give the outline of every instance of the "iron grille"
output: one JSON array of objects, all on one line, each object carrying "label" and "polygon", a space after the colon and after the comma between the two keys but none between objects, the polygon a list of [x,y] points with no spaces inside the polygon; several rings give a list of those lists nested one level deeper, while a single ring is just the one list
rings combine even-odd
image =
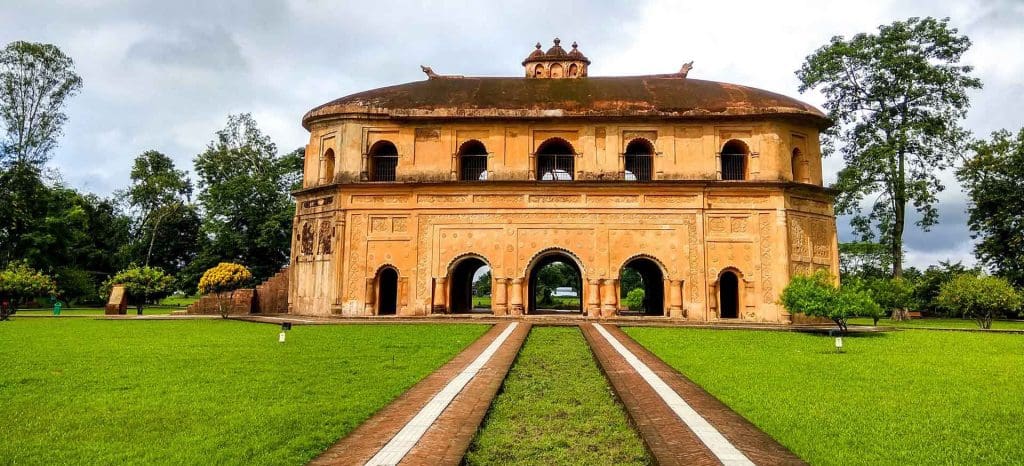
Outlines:
[{"label": "iron grille", "polygon": [[487,179],[487,155],[462,155],[460,162],[460,180],[465,181],[481,181]]},{"label": "iron grille", "polygon": [[624,178],[628,181],[639,181],[644,182],[652,180],[653,166],[653,154],[627,154],[625,157],[625,169]]},{"label": "iron grille", "polygon": [[573,154],[544,154],[537,156],[537,179],[545,181],[566,181],[573,180],[575,155]]},{"label": "iron grille", "polygon": [[745,163],[746,159],[745,154],[721,154],[721,180],[745,180]]},{"label": "iron grille", "polygon": [[387,181],[391,182],[396,181],[396,175],[398,160],[398,155],[375,155],[373,158],[371,176],[371,181]]}]

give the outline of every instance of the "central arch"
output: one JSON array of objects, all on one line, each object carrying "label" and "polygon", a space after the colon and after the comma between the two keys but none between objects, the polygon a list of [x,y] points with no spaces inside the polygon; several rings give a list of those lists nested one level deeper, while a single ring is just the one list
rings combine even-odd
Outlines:
[{"label": "central arch", "polygon": [[[582,313],[584,300],[583,291],[583,271],[577,258],[567,251],[559,250],[549,250],[537,255],[532,261],[527,271],[528,284],[527,288],[528,298],[526,313],[530,314],[557,313]],[[550,301],[545,299],[550,296]],[[545,272],[549,268],[553,269]]]},{"label": "central arch", "polygon": [[[644,256],[637,256],[626,261],[620,269],[620,298],[623,303],[627,303],[630,292],[634,289],[643,290],[643,298],[639,308],[627,310],[631,313],[648,316],[660,316],[665,315],[665,274],[662,266],[652,258]],[[637,278],[640,283],[634,283]]]},{"label": "central arch", "polygon": [[[449,290],[449,309],[452,313],[491,312],[490,296],[491,282],[491,267],[482,257],[474,255],[468,255],[454,262],[450,269],[448,278]],[[478,281],[480,285],[486,289],[477,289]],[[473,299],[486,297],[488,299]]]},{"label": "central arch", "polygon": [[542,181],[570,181],[574,179],[575,173],[575,151],[572,145],[566,140],[556,137],[545,140],[536,151],[536,179]]}]

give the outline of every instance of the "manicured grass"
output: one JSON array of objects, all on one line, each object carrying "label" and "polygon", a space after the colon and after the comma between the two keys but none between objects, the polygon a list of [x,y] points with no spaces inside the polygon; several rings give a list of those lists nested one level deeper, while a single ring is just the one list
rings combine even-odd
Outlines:
[{"label": "manicured grass", "polygon": [[[904,328],[970,328],[979,329],[977,323],[971,319],[947,318],[942,318],[928,317],[901,321],[895,321],[887,318],[879,319],[878,326],[890,326]],[[992,329],[1005,329],[1024,330],[1024,321],[993,321],[992,325]],[[873,325],[872,319],[868,318],[853,318],[848,322],[853,325]]]},{"label": "manicured grass", "polygon": [[150,321],[116,321],[85,319],[17,319],[0,325],[0,463],[27,464],[296,464],[305,463],[487,331],[484,325],[375,325],[295,326],[284,344],[277,343],[278,326],[222,320]]},{"label": "manicured grass", "polygon": [[172,295],[162,300],[160,303],[161,306],[175,307],[180,308],[184,308],[198,300],[199,296]]},{"label": "manicured grass", "polygon": [[[74,307],[70,308],[62,308],[61,312],[61,316],[100,316],[105,314],[104,308],[100,307]],[[149,306],[144,308],[143,315],[167,315],[176,310],[181,309],[175,306]],[[16,316],[53,316],[52,308],[46,309],[18,309]],[[137,314],[134,307],[130,307],[127,311],[127,315],[133,316]]]},{"label": "manicured grass", "polygon": [[609,385],[600,371],[579,330],[574,327],[534,327],[529,336],[473,443],[465,459],[467,464],[651,464],[638,434],[629,426],[624,410],[615,401]]},{"label": "manicured grass", "polygon": [[798,333],[758,331],[732,331],[668,328],[626,328],[625,332],[812,464],[1017,464],[1024,456],[1024,429],[1019,428],[1024,417],[1024,335],[947,332],[895,332],[844,338],[845,354],[835,354],[831,337]]},{"label": "manicured grass", "polygon": [[473,296],[473,304],[474,308],[491,308],[491,296]]}]

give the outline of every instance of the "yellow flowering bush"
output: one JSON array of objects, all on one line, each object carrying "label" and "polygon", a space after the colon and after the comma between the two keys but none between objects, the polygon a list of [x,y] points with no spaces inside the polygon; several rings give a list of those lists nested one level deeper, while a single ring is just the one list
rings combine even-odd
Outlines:
[{"label": "yellow flowering bush", "polygon": [[239,264],[223,262],[207,270],[200,279],[198,289],[201,294],[215,294],[218,299],[218,304],[222,317],[226,318],[230,312],[230,305],[234,291],[250,284],[254,278],[247,268]]}]

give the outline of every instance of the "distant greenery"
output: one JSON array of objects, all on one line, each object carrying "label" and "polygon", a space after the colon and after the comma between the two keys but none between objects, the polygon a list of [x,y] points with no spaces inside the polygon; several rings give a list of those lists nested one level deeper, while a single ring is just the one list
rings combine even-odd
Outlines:
[{"label": "distant greenery", "polygon": [[171,294],[174,288],[174,281],[173,277],[165,273],[161,268],[155,267],[133,265],[128,268],[117,273],[103,284],[102,289],[104,294],[109,295],[114,285],[123,285],[129,303],[135,305],[138,315],[142,315],[144,307],[151,302],[158,301]]},{"label": "distant greenery", "polygon": [[615,402],[607,381],[598,368],[579,330],[574,327],[534,327],[465,457],[466,464],[651,464],[652,460],[647,454],[638,435],[631,427],[621,406]]},{"label": "distant greenery", "polygon": [[1007,280],[1000,277],[968,274],[963,274],[942,285],[937,301],[941,306],[957,314],[974,319],[980,328],[989,329],[994,318],[1006,314],[1015,314],[1020,311],[1023,299],[1021,293],[1013,288]]},{"label": "distant greenery", "polygon": [[[977,323],[972,319],[962,318],[930,317],[928,318],[921,318],[902,321],[885,321],[882,325],[900,328],[929,328],[978,329]],[[1024,330],[1024,321],[1018,320],[993,320],[991,329],[1002,330]],[[851,318],[848,322],[852,325],[873,325],[872,321],[868,318]]]},{"label": "distant greenery", "polygon": [[1024,340],[1021,335],[956,332],[906,331],[845,338],[843,354],[836,354],[830,337],[790,332],[738,331],[637,327],[625,332],[808,462],[817,465],[996,464],[1017,464],[1024,455],[1024,430],[1016,428],[1024,416]]},{"label": "distant greenery", "polygon": [[111,321],[77,318],[17,318],[0,326],[0,347],[5,352],[0,364],[0,458],[10,464],[304,464],[483,334],[487,325],[365,325],[295,326],[284,345],[277,342],[279,327],[221,320],[157,321]]},{"label": "distant greenery", "polygon": [[0,308],[0,320],[7,320],[8,316],[13,313],[24,303],[34,297],[42,295],[55,295],[57,288],[53,278],[30,267],[24,262],[13,262],[0,271]]}]

